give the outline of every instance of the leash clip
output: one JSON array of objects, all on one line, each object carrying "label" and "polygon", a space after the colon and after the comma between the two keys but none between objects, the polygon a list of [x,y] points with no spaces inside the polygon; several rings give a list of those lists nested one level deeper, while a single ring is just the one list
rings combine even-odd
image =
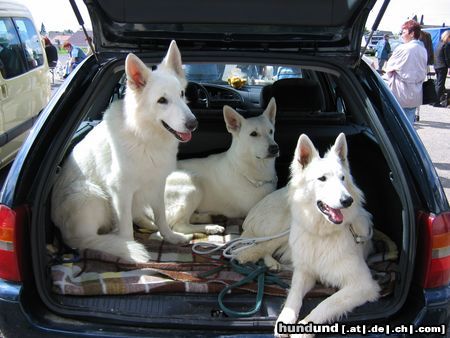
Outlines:
[{"label": "leash clip", "polygon": [[366,236],[358,235],[354,230],[352,224],[349,224],[349,229],[353,237],[356,244],[363,244],[371,239],[373,235],[373,229],[371,225],[369,228],[369,234]]}]

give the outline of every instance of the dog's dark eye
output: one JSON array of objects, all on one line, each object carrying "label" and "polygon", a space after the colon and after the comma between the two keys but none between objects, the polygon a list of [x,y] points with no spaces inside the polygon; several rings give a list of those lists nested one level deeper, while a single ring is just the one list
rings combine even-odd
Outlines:
[{"label": "dog's dark eye", "polygon": [[184,97],[185,94],[184,91],[181,91],[181,97]]},{"label": "dog's dark eye", "polygon": [[164,97],[160,97],[162,98],[159,98],[157,102],[160,104],[167,104],[168,102],[166,98]]},{"label": "dog's dark eye", "polygon": [[258,133],[256,131],[252,131],[254,132],[250,133],[250,136],[254,137],[258,136]]},{"label": "dog's dark eye", "polygon": [[273,134],[273,130],[271,129],[269,132],[269,134]]},{"label": "dog's dark eye", "polygon": [[344,181],[345,180],[345,176],[341,176],[341,180]]},{"label": "dog's dark eye", "polygon": [[323,182],[326,181],[327,177],[326,179],[326,176],[322,176],[317,179]]}]

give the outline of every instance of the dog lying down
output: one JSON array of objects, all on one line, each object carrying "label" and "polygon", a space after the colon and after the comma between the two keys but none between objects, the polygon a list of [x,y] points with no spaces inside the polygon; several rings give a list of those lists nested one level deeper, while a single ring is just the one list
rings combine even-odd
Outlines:
[{"label": "dog lying down", "polygon": [[211,155],[205,158],[182,160],[177,163],[179,170],[169,175],[166,183],[165,194],[165,201],[167,209],[167,218],[174,231],[188,234],[193,233],[200,233],[215,234],[224,232],[223,226],[211,224],[190,224],[194,223],[212,223],[210,215],[222,215],[228,218],[244,218],[251,208],[264,197],[276,189],[277,178],[275,168],[275,159],[280,151],[274,140],[275,127],[276,105],[275,99],[272,98],[264,112],[258,116],[245,119],[231,107],[224,105],[223,112],[227,130],[232,134],[232,142],[230,148],[225,152]]},{"label": "dog lying down", "polygon": [[[315,323],[322,324],[337,320],[356,307],[368,302],[378,300],[380,287],[373,279],[365,260],[372,248],[370,237],[372,230],[371,215],[363,207],[364,199],[362,191],[355,185],[351,176],[347,156],[347,145],[344,133],[340,134],[331,148],[322,159],[308,137],[302,134],[299,138],[291,168],[292,177],[288,186],[269,195],[253,208],[244,222],[244,236],[249,237],[273,235],[283,232],[290,226],[289,238],[285,237],[262,243],[241,252],[237,258],[242,263],[250,261],[254,262],[262,258],[272,268],[279,269],[279,264],[271,255],[276,252],[283,263],[293,262],[293,274],[291,286],[284,308],[278,318],[275,328],[276,335],[280,335],[279,325],[296,323],[304,295],[315,286],[316,280],[340,290],[321,302],[299,324]],[[365,240],[361,243],[357,240],[356,235]]]},{"label": "dog lying down", "polygon": [[187,82],[182,68],[181,55],[174,40],[172,41],[166,56],[156,70],[152,71],[135,55],[129,54],[126,59],[125,70],[127,77],[127,90],[124,100],[113,102],[105,112],[103,121],[94,128],[74,149],[63,165],[53,187],[52,200],[52,220],[61,231],[64,242],[73,247],[81,249],[89,248],[106,252],[134,262],[146,262],[150,257],[144,246],[134,240],[133,222],[142,227],[148,227],[153,224],[146,214],[146,210],[151,207],[155,216],[158,228],[166,240],[173,243],[185,243],[190,240],[190,236],[174,233],[166,222],[164,199],[164,189],[166,177],[176,168],[176,158],[179,142],[186,142],[190,140],[192,131],[197,128],[197,121],[186,103],[184,93]]}]

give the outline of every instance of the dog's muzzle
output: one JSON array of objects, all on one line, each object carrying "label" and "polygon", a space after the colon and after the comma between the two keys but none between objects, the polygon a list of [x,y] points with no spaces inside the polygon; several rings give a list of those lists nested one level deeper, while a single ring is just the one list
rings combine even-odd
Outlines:
[{"label": "dog's muzzle", "polygon": [[336,209],[331,207],[325,203],[319,200],[318,202],[317,200],[317,206],[320,211],[329,219],[329,221],[335,224],[340,224],[343,222],[344,218],[343,213],[342,215],[341,209]]},{"label": "dog's muzzle", "polygon": [[165,121],[161,120],[162,125],[171,133],[181,142],[189,142],[192,137],[192,136],[191,132],[195,130],[197,128],[198,124],[197,120],[195,119],[194,119],[187,122],[186,122],[185,126],[188,131],[189,132],[180,132],[175,130],[168,125]]}]

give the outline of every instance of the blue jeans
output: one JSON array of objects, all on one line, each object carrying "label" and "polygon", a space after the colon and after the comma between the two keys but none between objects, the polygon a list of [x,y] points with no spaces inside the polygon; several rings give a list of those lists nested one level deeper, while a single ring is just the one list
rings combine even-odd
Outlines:
[{"label": "blue jeans", "polygon": [[415,119],[416,107],[412,108],[408,108],[402,107],[405,114],[407,118],[413,126]]},{"label": "blue jeans", "polygon": [[381,72],[384,65],[387,60],[383,59],[377,59],[378,61],[378,71]]}]

